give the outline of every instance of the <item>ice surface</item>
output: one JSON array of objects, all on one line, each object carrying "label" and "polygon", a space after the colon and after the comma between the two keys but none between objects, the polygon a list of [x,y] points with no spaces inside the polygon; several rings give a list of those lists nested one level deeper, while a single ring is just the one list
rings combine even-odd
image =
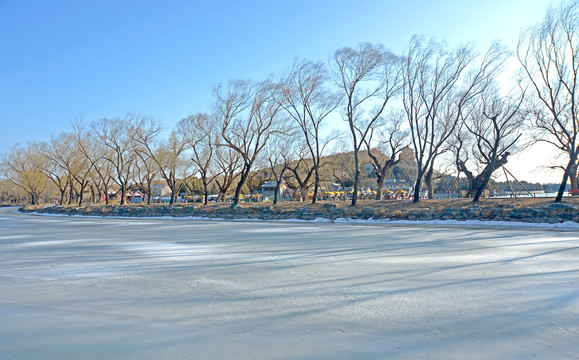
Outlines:
[{"label": "ice surface", "polygon": [[545,224],[537,228],[524,223],[363,221],[344,219],[328,222],[250,222],[111,218],[51,217],[14,214],[10,209],[0,209],[0,359],[420,359],[576,359],[579,351],[579,241],[575,225],[562,227]]}]

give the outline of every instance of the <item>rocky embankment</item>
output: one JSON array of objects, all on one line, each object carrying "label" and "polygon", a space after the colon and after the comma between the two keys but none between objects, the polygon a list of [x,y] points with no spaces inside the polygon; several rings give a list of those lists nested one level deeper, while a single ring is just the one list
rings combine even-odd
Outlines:
[{"label": "rocky embankment", "polygon": [[25,213],[38,213],[68,215],[108,216],[121,217],[192,217],[224,219],[289,220],[293,219],[312,220],[321,218],[330,220],[343,219],[378,219],[401,220],[483,220],[546,223],[579,222],[579,199],[568,198],[562,203],[555,203],[548,199],[487,199],[475,204],[468,200],[426,200],[415,204],[410,201],[364,201],[358,206],[352,207],[344,203],[320,203],[316,204],[292,203],[283,203],[278,205],[264,204],[241,204],[237,206],[229,204],[214,204],[203,206],[198,204],[152,205],[126,205],[40,206],[30,206],[20,209]]}]

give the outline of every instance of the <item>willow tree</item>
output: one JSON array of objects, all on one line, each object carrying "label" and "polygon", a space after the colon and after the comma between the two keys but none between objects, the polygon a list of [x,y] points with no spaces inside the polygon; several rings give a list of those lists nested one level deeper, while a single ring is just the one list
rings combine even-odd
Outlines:
[{"label": "willow tree", "polygon": [[50,142],[41,144],[41,153],[46,159],[46,165],[43,170],[48,178],[55,184],[59,192],[59,205],[63,205],[65,200],[65,195],[70,186],[72,179],[69,162],[74,153],[71,147],[75,142],[71,143],[70,139],[67,133],[61,133],[55,136],[51,136]]},{"label": "willow tree", "polygon": [[371,128],[371,130],[366,141],[367,152],[376,176],[377,189],[376,196],[376,200],[382,200],[384,184],[387,172],[401,161],[400,156],[403,150],[407,145],[408,132],[401,128],[405,120],[403,112],[399,111],[393,111]]},{"label": "willow tree", "polygon": [[464,113],[455,138],[454,147],[455,163],[459,172],[466,176],[468,183],[467,197],[472,197],[474,202],[478,201],[489,182],[493,173],[507,163],[510,155],[520,149],[517,145],[517,141],[521,138],[524,128],[523,126],[525,115],[521,108],[523,103],[525,94],[524,89],[517,93],[511,93],[505,96],[499,96],[497,88],[489,88],[474,101]]},{"label": "willow tree", "polygon": [[134,150],[134,145],[135,123],[138,122],[139,116],[128,114],[126,117],[106,118],[91,123],[91,130],[99,144],[104,148],[103,159],[111,165],[112,169],[112,177],[114,181],[120,188],[120,205],[126,204],[126,196],[129,179],[131,179],[132,171],[136,158],[136,154]]},{"label": "willow tree", "polygon": [[456,128],[465,106],[488,86],[494,77],[505,55],[504,49],[497,44],[493,44],[477,65],[475,52],[471,45],[461,45],[453,49],[445,43],[432,40],[427,42],[421,37],[416,36],[411,39],[409,49],[405,59],[404,76],[403,104],[410,129],[411,138],[417,167],[417,173],[414,189],[413,202],[419,202],[422,181],[425,177],[431,179],[436,159],[445,149],[448,140]]},{"label": "willow tree", "polygon": [[284,176],[289,167],[294,154],[296,150],[297,140],[296,132],[291,132],[283,136],[274,136],[268,143],[265,149],[265,157],[268,163],[271,174],[270,176],[275,182],[273,201],[273,205],[277,204],[281,186],[284,180]]},{"label": "willow tree", "polygon": [[336,83],[344,95],[343,119],[347,122],[351,137],[354,154],[354,187],[351,205],[355,207],[357,203],[360,172],[360,163],[359,154],[366,141],[368,135],[389,104],[392,98],[400,92],[403,83],[401,63],[401,59],[381,46],[364,43],[355,48],[343,48],[336,51],[331,61],[331,66],[335,76]]},{"label": "willow tree", "polygon": [[176,202],[179,190],[185,177],[187,162],[184,157],[188,144],[186,136],[182,130],[182,124],[183,120],[177,124],[176,128],[169,133],[167,137],[160,141],[156,140],[162,129],[161,124],[149,118],[142,118],[135,126],[133,137],[134,141],[134,152],[137,154],[143,154],[153,162],[156,166],[160,175],[165,181],[171,192],[169,204],[172,205]]},{"label": "willow tree", "polygon": [[340,104],[341,96],[330,91],[327,86],[328,76],[327,69],[323,63],[315,63],[308,61],[296,61],[286,76],[283,83],[283,100],[284,108],[298,126],[311,157],[313,164],[314,176],[314,190],[312,203],[316,203],[320,184],[320,163],[324,150],[335,137],[331,133],[325,140],[321,134],[326,119]]},{"label": "willow tree", "polygon": [[218,144],[215,149],[215,157],[216,175],[214,179],[216,185],[219,193],[217,201],[221,202],[225,202],[228,194],[234,183],[240,175],[240,171],[242,167],[242,161],[239,153],[226,146]]},{"label": "willow tree", "polygon": [[215,162],[218,139],[218,133],[215,128],[216,123],[215,118],[210,115],[203,113],[199,113],[187,117],[180,122],[178,126],[184,134],[184,137],[187,142],[192,154],[191,159],[195,167],[196,173],[199,174],[203,188],[204,196],[204,204],[208,205],[209,184],[221,173],[215,170]]},{"label": "willow tree", "polygon": [[24,191],[29,196],[31,205],[38,205],[40,197],[47,187],[49,181],[43,171],[46,165],[46,159],[42,154],[40,144],[36,143],[32,143],[24,147],[18,144],[11,148],[9,153],[5,156],[0,164],[0,170],[2,175],[16,186]]},{"label": "willow tree", "polygon": [[75,145],[78,152],[87,159],[97,176],[93,177],[93,181],[102,197],[104,197],[105,203],[109,205],[109,190],[114,180],[114,169],[113,162],[109,161],[110,148],[104,145],[99,139],[96,132],[86,129],[82,122],[80,121],[73,124]]},{"label": "willow tree", "polygon": [[561,202],[569,177],[578,175],[572,173],[578,160],[579,148],[578,138],[579,132],[578,100],[579,72],[579,4],[573,1],[564,3],[558,8],[549,9],[542,23],[528,29],[520,37],[517,49],[517,55],[523,70],[530,83],[533,90],[533,100],[531,104],[532,123],[537,135],[537,140],[551,144],[567,157],[567,164],[563,166],[563,175],[555,202]]},{"label": "willow tree", "polygon": [[245,81],[235,81],[230,83],[226,91],[222,91],[221,87],[217,87],[214,92],[216,97],[215,112],[220,125],[221,143],[236,152],[240,157],[243,163],[238,183],[235,191],[234,204],[238,204],[242,190],[255,162],[267,143],[271,136],[281,132],[284,128],[281,124],[281,113],[282,108],[279,87],[267,81],[255,85]]}]

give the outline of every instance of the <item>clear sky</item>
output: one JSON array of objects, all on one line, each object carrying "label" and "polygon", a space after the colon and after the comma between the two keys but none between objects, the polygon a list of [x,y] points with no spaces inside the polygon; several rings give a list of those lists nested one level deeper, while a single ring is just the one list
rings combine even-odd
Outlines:
[{"label": "clear sky", "polygon": [[[15,142],[48,141],[51,133],[71,130],[71,123],[82,116],[86,121],[124,115],[128,112],[140,113],[159,119],[169,128],[189,114],[210,111],[213,85],[237,78],[259,80],[285,70],[296,57],[326,61],[336,49],[368,41],[382,44],[397,53],[404,52],[411,36],[417,34],[444,39],[452,44],[474,41],[483,52],[491,40],[499,40],[514,50],[520,30],[541,20],[552,1],[543,0],[430,1],[426,0],[388,1],[371,0],[199,1],[149,1],[0,0],[0,153],[6,153]],[[539,156],[522,157],[514,167],[516,176],[532,181],[552,180],[548,175],[534,172]],[[558,174],[552,181],[559,181]]]}]

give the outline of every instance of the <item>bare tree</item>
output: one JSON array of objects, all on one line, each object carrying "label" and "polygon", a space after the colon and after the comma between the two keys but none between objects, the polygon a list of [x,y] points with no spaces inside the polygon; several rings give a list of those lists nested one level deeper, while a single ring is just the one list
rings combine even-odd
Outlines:
[{"label": "bare tree", "polygon": [[133,150],[135,154],[134,177],[136,181],[141,187],[147,197],[147,204],[151,203],[153,192],[152,188],[154,180],[163,168],[156,157],[158,151],[156,141],[162,130],[162,126],[160,122],[148,117],[140,117],[134,125],[133,136]]},{"label": "bare tree", "polygon": [[[509,95],[502,97],[497,94],[497,89],[490,88],[478,97],[463,114],[460,129],[456,133],[455,152],[455,162],[458,170],[467,176],[469,187],[467,197],[473,197],[473,202],[478,201],[494,172],[508,162],[508,156],[517,150],[516,144],[522,135],[524,115],[521,111],[525,92],[521,91],[517,96]],[[470,165],[475,170],[469,169]]]},{"label": "bare tree", "polygon": [[291,161],[293,152],[295,151],[296,141],[297,137],[295,133],[289,133],[285,136],[274,136],[269,142],[265,150],[266,156],[273,179],[276,183],[274,191],[273,205],[277,205],[278,201],[280,187],[284,180],[284,175],[288,169]]},{"label": "bare tree", "polygon": [[78,205],[82,205],[84,199],[84,195],[85,191],[89,185],[91,178],[91,173],[93,169],[93,166],[89,160],[80,153],[77,147],[77,144],[74,140],[74,135],[70,134],[67,134],[73,147],[73,155],[71,158],[70,167],[70,171],[71,177],[75,180],[78,185]]},{"label": "bare tree", "polygon": [[579,148],[578,138],[579,130],[578,104],[577,100],[579,65],[579,5],[576,1],[562,3],[560,7],[549,9],[542,23],[525,31],[520,37],[517,49],[517,55],[523,70],[529,80],[534,93],[534,99],[531,110],[533,127],[537,130],[537,139],[551,144],[568,157],[568,162],[564,167],[564,171],[555,202],[561,202],[569,176],[570,178],[578,175],[570,173],[575,167],[578,160]]},{"label": "bare tree", "polygon": [[240,174],[239,172],[242,166],[242,161],[239,153],[226,146],[218,145],[215,150],[215,157],[217,168],[217,173],[215,179],[214,179],[219,191],[218,201],[226,202],[226,196],[235,181]]},{"label": "bare tree", "polygon": [[218,133],[215,128],[216,122],[214,118],[206,114],[200,113],[188,117],[179,123],[180,128],[183,132],[188,145],[192,151],[192,160],[199,175],[203,186],[204,198],[204,204],[208,205],[208,194],[209,196],[208,185],[221,173],[214,171],[215,154],[218,142]]},{"label": "bare tree", "polygon": [[[8,179],[0,178],[0,202],[3,204],[8,204],[17,205],[25,203],[27,201],[28,197],[20,187],[15,185],[12,181]],[[0,161],[0,174],[2,174],[2,165]]]},{"label": "bare tree", "polygon": [[[407,132],[402,130],[402,125],[405,121],[403,112],[399,111],[393,111],[380,122],[376,123],[372,128],[365,142],[367,147],[367,152],[375,172],[377,185],[376,200],[381,200],[382,196],[385,178],[388,171],[393,167],[400,162],[400,155],[403,149],[406,145]],[[374,142],[374,137],[376,137],[378,154],[372,146]]]},{"label": "bare tree", "polygon": [[216,103],[215,113],[221,124],[221,135],[224,145],[236,151],[243,161],[240,177],[235,192],[234,203],[238,205],[241,192],[254,163],[272,135],[280,132],[279,122],[281,106],[279,99],[280,93],[279,88],[268,82],[264,82],[254,86],[242,80],[230,83],[226,94],[222,94],[220,86],[215,89]]},{"label": "bare tree", "polygon": [[[150,118],[141,118],[135,125],[134,136],[135,147],[134,148],[136,154],[140,154],[144,158],[150,163],[155,163],[158,171],[161,176],[165,181],[171,192],[169,204],[171,205],[176,202],[179,190],[188,176],[187,171],[188,167],[184,155],[187,150],[188,141],[184,129],[183,120],[179,122],[174,130],[162,142],[157,143],[156,139],[162,130],[161,123]],[[148,176],[150,179],[154,172],[152,166],[147,167],[149,172]],[[151,178],[148,183],[152,182]]]},{"label": "bare tree", "polygon": [[[64,194],[68,185],[69,195],[68,205],[71,204],[76,193],[79,206],[83,204],[85,190],[89,187],[93,165],[79,150],[74,134],[70,133],[62,133],[57,136],[53,136],[50,143],[42,147],[42,153],[46,158],[48,166],[43,170],[47,175],[57,186],[60,192],[61,204],[64,202]],[[58,171],[62,172],[60,178],[57,175]],[[76,183],[79,187],[74,187]]]},{"label": "bare tree", "polygon": [[111,152],[109,147],[105,146],[99,139],[95,133],[86,129],[81,120],[73,123],[75,147],[79,153],[87,159],[97,176],[92,178],[93,183],[97,186],[102,198],[104,195],[105,203],[109,204],[109,191],[113,178],[114,167],[112,162],[107,160]]},{"label": "bare tree", "polygon": [[343,116],[348,123],[351,135],[354,152],[354,190],[351,205],[355,206],[357,202],[360,173],[359,153],[369,133],[384,111],[389,102],[402,88],[403,80],[401,70],[401,61],[397,56],[379,46],[365,43],[359,45],[357,49],[345,48],[336,51],[332,60],[332,68],[336,77],[336,82],[345,95],[345,106]]},{"label": "bare tree", "polygon": [[46,165],[43,170],[48,178],[55,184],[59,192],[59,205],[63,205],[65,200],[65,196],[72,179],[69,169],[69,159],[74,153],[70,147],[70,140],[66,133],[62,133],[57,136],[51,136],[50,142],[41,144],[41,153],[46,159]]},{"label": "bare tree", "polygon": [[68,204],[71,204],[75,195],[78,201],[78,205],[82,205],[84,200],[84,195],[87,190],[91,191],[90,188],[94,170],[94,164],[83,154],[77,141],[74,133],[61,133],[58,138],[53,138],[51,142],[52,146],[48,150],[46,154],[56,163],[68,173],[69,179],[69,197]]},{"label": "bare tree", "polygon": [[449,49],[446,44],[430,40],[427,44],[422,37],[415,37],[411,39],[408,53],[405,58],[403,103],[409,125],[417,166],[417,175],[414,190],[414,202],[419,202],[422,179],[427,175],[431,180],[436,158],[445,150],[444,146],[456,127],[466,104],[483,91],[498,70],[506,54],[498,44],[493,44],[483,57],[479,65],[468,71],[469,67],[475,61],[475,54],[471,46],[460,46],[455,49]]},{"label": "bare tree", "polygon": [[287,164],[287,168],[292,174],[292,178],[288,182],[288,186],[295,191],[297,200],[302,201],[307,201],[308,197],[308,190],[312,184],[312,178],[314,174],[314,167],[309,158],[309,151],[306,146],[300,146],[296,152],[294,160]]},{"label": "bare tree", "polygon": [[37,205],[43,192],[47,187],[49,181],[43,172],[46,159],[41,155],[39,143],[32,143],[24,147],[17,144],[11,148],[10,152],[6,155],[1,164],[2,175],[16,186],[23,190],[29,197],[32,205]]},{"label": "bare tree", "polygon": [[137,157],[133,169],[133,178],[135,182],[139,186],[146,196],[146,200],[147,204],[151,204],[153,193],[152,187],[156,177],[159,173],[159,168],[153,157],[152,157],[143,149],[138,149],[137,147],[136,152]]},{"label": "bare tree", "polygon": [[161,177],[165,180],[171,191],[170,205],[174,204],[177,199],[178,193],[183,181],[187,176],[187,161],[185,160],[184,153],[187,149],[187,141],[177,126],[177,129],[173,130],[167,139],[156,150],[152,155],[152,157],[159,167]]},{"label": "bare tree", "polygon": [[128,184],[131,177],[132,171],[136,156],[134,149],[134,137],[135,125],[139,120],[139,116],[130,114],[123,118],[104,118],[99,121],[91,122],[91,129],[99,143],[107,150],[103,157],[106,161],[110,163],[113,169],[113,179],[120,188],[121,195],[120,204],[123,205],[126,203],[126,196]]},{"label": "bare tree", "polygon": [[320,133],[325,119],[340,105],[341,96],[332,92],[325,86],[328,76],[324,63],[313,63],[305,60],[295,62],[283,82],[284,107],[287,112],[300,128],[313,162],[314,176],[314,191],[312,203],[316,203],[320,181],[319,167],[321,158],[326,147],[335,136],[331,136],[324,141]]}]

